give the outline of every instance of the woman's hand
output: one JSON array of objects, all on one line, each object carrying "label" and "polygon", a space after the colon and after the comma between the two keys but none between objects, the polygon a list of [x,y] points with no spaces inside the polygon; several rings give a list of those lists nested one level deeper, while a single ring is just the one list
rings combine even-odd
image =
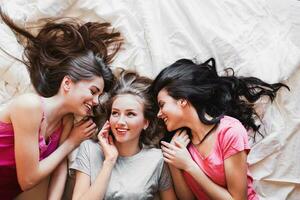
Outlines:
[{"label": "woman's hand", "polygon": [[193,167],[195,163],[194,162],[189,153],[186,147],[180,142],[176,140],[174,140],[174,144],[172,144],[162,141],[162,146],[161,148],[163,153],[164,159],[167,163],[172,165],[177,168],[180,169],[187,171],[190,167]]},{"label": "woman's hand", "polygon": [[177,130],[175,134],[172,138],[171,142],[169,143],[175,145],[175,141],[177,141],[177,142],[182,144],[185,147],[189,144],[190,140],[186,130],[184,129],[179,129],[181,130]]},{"label": "woman's hand", "polygon": [[72,141],[73,145],[74,143],[76,147],[77,146],[83,141],[90,138],[95,132],[97,130],[97,126],[96,125],[91,119],[87,120],[82,120],[74,124],[74,125],[68,137],[68,139]]},{"label": "woman's hand", "polygon": [[111,135],[109,135],[110,125],[108,121],[103,125],[103,126],[98,135],[99,143],[101,146],[105,157],[105,161],[111,162],[111,163],[115,164],[116,161],[118,156],[118,151],[115,145],[114,144],[113,139]]}]

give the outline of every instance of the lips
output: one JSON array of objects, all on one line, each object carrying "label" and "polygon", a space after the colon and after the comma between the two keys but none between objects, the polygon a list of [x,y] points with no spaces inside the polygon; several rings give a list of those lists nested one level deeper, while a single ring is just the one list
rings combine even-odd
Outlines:
[{"label": "lips", "polygon": [[164,118],[163,119],[164,123],[166,124],[168,120],[166,117]]},{"label": "lips", "polygon": [[118,135],[123,136],[127,134],[125,133],[127,133],[129,129],[121,128],[116,128],[116,131]]},{"label": "lips", "polygon": [[91,114],[92,112],[92,106],[86,103],[84,104],[88,111],[88,114]]}]

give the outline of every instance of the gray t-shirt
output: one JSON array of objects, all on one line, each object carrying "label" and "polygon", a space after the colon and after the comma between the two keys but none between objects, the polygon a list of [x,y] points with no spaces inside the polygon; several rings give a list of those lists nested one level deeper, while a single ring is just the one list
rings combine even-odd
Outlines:
[{"label": "gray t-shirt", "polygon": [[[145,200],[157,198],[158,191],[162,191],[168,189],[172,186],[172,180],[167,166],[164,162],[161,150],[154,148],[144,148],[138,153],[129,157],[118,157],[117,161],[113,169],[104,200],[115,199]],[[75,161],[70,168],[80,171],[90,176],[92,184],[94,182],[101,169],[104,159],[103,153],[99,144],[91,140],[87,140],[81,144]]]}]

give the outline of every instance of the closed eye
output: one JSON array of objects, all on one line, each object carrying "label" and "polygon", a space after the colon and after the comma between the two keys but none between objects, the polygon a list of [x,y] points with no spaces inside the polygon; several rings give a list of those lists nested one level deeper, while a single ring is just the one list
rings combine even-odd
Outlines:
[{"label": "closed eye", "polygon": [[103,92],[100,92],[99,88],[95,86],[92,86],[90,89],[91,94],[94,95],[98,93],[100,93],[100,94]]},{"label": "closed eye", "polygon": [[160,108],[163,108],[164,104],[163,102],[159,102],[159,104],[158,104]]}]

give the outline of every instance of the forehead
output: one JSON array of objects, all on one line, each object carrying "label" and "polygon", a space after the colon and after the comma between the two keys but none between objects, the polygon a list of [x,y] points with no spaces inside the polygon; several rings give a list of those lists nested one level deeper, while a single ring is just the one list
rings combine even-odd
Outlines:
[{"label": "forehead", "polygon": [[157,98],[158,102],[160,100],[171,98],[171,97],[165,89],[164,89],[160,90],[160,92],[158,94]]},{"label": "forehead", "polygon": [[119,95],[115,97],[114,102],[113,100],[112,108],[118,109],[122,109],[126,110],[128,109],[141,110],[142,112],[143,108],[143,104],[144,105],[143,101],[139,96],[128,94],[122,94],[124,95]]},{"label": "forehead", "polygon": [[82,80],[78,81],[78,85],[79,83],[80,85],[89,87],[94,86],[101,90],[102,91],[104,87],[104,81],[102,77],[94,76],[96,77],[91,78],[93,79],[86,80]]}]

